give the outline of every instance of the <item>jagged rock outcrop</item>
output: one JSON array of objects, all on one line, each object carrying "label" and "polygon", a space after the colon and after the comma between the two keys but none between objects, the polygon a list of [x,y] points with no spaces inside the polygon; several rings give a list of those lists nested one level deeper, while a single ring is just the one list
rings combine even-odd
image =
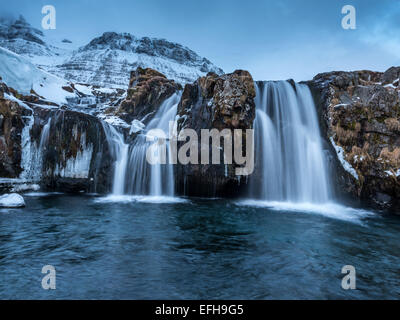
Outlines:
[{"label": "jagged rock outcrop", "polygon": [[332,152],[336,155],[338,172],[335,177],[337,189],[348,193],[368,204],[381,208],[400,209],[400,105],[399,68],[391,68],[384,73],[368,71],[342,72],[334,72],[318,74],[309,84],[315,96],[321,120],[321,126],[325,132],[325,137],[332,147]]},{"label": "jagged rock outcrop", "polygon": [[[242,138],[245,146],[246,129],[252,129],[255,116],[255,105],[254,101],[255,93],[254,83],[249,71],[238,70],[232,73],[220,76],[214,73],[210,73],[193,83],[185,86],[178,108],[178,132],[186,128],[195,130],[200,141],[201,129],[215,129],[219,130],[228,129],[242,129]],[[182,194],[194,196],[230,196],[237,195],[241,190],[240,186],[246,182],[246,176],[236,176],[235,170],[238,166],[233,160],[233,164],[223,164],[223,140],[221,146],[221,164],[194,164],[182,165],[178,163],[176,173],[176,180],[178,192]],[[185,143],[181,141],[178,145],[178,149]],[[211,158],[212,150],[210,145],[209,152]],[[200,153],[201,147],[199,142],[198,149]]]},{"label": "jagged rock outcrop", "polygon": [[131,75],[126,99],[122,101],[115,113],[119,117],[129,123],[134,119],[138,119],[145,123],[150,120],[152,115],[156,112],[163,101],[172,95],[172,94],[181,89],[181,86],[174,81],[167,79],[164,75],[157,71],[149,68],[143,69],[139,67],[135,70],[131,72]]}]

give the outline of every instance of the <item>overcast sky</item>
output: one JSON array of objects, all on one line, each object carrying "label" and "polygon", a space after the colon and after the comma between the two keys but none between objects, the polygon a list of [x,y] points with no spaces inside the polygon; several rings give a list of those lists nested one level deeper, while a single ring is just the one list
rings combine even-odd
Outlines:
[{"label": "overcast sky", "polygon": [[[10,1],[2,0],[1,15],[14,16],[21,14],[35,27],[41,28],[41,6],[50,4],[56,7],[57,26],[56,30],[45,31],[46,35],[71,39],[75,44],[82,45],[106,31],[128,32],[138,36],[159,37],[185,45],[229,72],[239,68],[249,70],[256,80],[272,80],[293,78],[298,81],[310,79],[316,74],[324,71],[367,69],[382,71],[393,65],[400,65],[400,0],[252,0],[67,0],[14,0]],[[341,8],[348,3],[356,8],[357,30],[344,30],[341,26],[342,15]]]}]

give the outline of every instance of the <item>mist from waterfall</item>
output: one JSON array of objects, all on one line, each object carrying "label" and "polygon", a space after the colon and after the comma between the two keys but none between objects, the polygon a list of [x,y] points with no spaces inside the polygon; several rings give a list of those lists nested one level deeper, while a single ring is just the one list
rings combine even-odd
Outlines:
[{"label": "mist from waterfall", "polygon": [[256,115],[254,127],[255,133],[255,172],[250,179],[250,197],[268,201],[282,201],[310,203],[325,203],[331,200],[330,181],[322,146],[320,131],[315,107],[311,93],[307,85],[301,84],[292,84],[286,81],[255,82],[256,92]]}]

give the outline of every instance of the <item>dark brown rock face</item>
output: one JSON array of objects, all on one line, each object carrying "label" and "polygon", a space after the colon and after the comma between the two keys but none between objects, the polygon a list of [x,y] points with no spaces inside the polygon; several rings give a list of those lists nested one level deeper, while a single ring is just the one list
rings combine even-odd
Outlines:
[{"label": "dark brown rock face", "polygon": [[5,99],[4,98],[3,92],[0,97],[0,177],[17,178],[22,170],[20,163],[21,163],[21,134],[26,122],[25,118],[30,115],[30,111],[20,106],[16,102]]},{"label": "dark brown rock face", "polygon": [[[186,84],[178,108],[178,132],[184,129],[194,129],[200,141],[201,129],[216,129],[220,131],[227,129],[231,130],[242,129],[242,139],[244,147],[246,139],[246,129],[252,129],[255,116],[255,105],[254,101],[255,91],[253,80],[249,72],[238,70],[232,73],[220,76],[212,73],[200,78],[192,84]],[[184,194],[194,196],[230,196],[237,195],[247,180],[247,176],[237,176],[234,171],[238,166],[235,162],[225,165],[223,161],[224,139],[221,139],[221,164],[200,164],[191,164],[183,165],[178,163],[176,172],[176,180],[178,192]],[[178,142],[179,149],[185,142]],[[200,153],[201,147],[199,142],[198,149]],[[212,151],[210,146],[209,152],[211,156]]]},{"label": "dark brown rock face", "polygon": [[400,89],[398,81],[398,68],[391,68],[383,74],[371,71],[337,72],[319,74],[309,83],[316,98],[327,139],[333,146],[332,150],[342,163],[338,163],[338,174],[335,178],[338,188],[344,190],[367,203],[382,208],[391,208],[395,210],[400,209]]},{"label": "dark brown rock face", "polygon": [[[134,119],[142,120],[146,116],[155,113],[163,101],[171,96],[172,94],[181,89],[180,85],[172,80],[167,79],[164,75],[155,70],[148,68],[144,69],[139,67],[134,71],[131,72],[130,81],[126,99],[119,106],[115,113],[118,116],[129,123]],[[150,118],[146,117],[147,118],[144,122]]]}]

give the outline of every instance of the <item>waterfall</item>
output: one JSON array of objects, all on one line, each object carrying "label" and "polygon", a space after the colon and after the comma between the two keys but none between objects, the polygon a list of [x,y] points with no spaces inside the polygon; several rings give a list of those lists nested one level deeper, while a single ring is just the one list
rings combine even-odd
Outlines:
[{"label": "waterfall", "polygon": [[276,82],[262,82],[256,83],[256,116],[254,125],[255,135],[255,161],[256,165],[255,172],[250,181],[250,191],[251,197],[270,201],[281,201],[323,203],[330,201],[330,185],[325,160],[315,106],[308,86],[301,84],[292,84],[286,81],[278,81]]},{"label": "waterfall", "polygon": [[34,179],[35,180],[39,181],[41,179],[43,167],[43,158],[46,148],[49,137],[50,129],[52,118],[50,117],[47,122],[43,127],[41,133],[39,145],[35,152],[35,158],[31,163],[33,167],[33,171]]},{"label": "waterfall", "polygon": [[[173,165],[167,161],[167,164],[149,164],[146,159],[146,151],[153,142],[146,141],[148,130],[159,129],[166,133],[169,133],[169,122],[175,120],[178,105],[180,98],[180,94],[174,94],[163,102],[153,119],[149,122],[144,131],[136,138],[135,143],[131,146],[127,169],[128,193],[132,194],[158,196],[164,195],[173,196],[175,187]],[[163,146],[158,146],[155,150],[153,147],[153,157],[161,157]],[[167,160],[171,156],[168,142],[166,145]]]},{"label": "waterfall", "polygon": [[114,172],[112,188],[112,193],[115,195],[120,195],[124,194],[125,188],[125,179],[129,145],[124,142],[124,138],[123,134],[119,132],[111,125],[105,122],[102,122],[105,133],[110,150],[111,156],[115,159],[114,166]]},{"label": "waterfall", "polygon": [[[114,165],[114,174],[112,192],[115,195],[131,194],[136,195],[144,195],[159,196],[164,195],[169,196],[173,196],[175,187],[173,165],[167,161],[167,164],[155,164],[151,165],[147,162],[146,153],[149,147],[153,142],[147,141],[148,131],[154,129],[160,129],[167,134],[169,131],[169,122],[175,120],[178,105],[180,98],[180,94],[174,94],[163,102],[154,117],[137,137],[131,145],[124,142],[124,135],[115,129],[113,126],[103,122],[104,129],[110,149],[112,155],[115,160]],[[164,147],[160,146],[153,150],[155,158],[161,156]],[[168,142],[166,148],[167,157],[171,157]]]},{"label": "waterfall", "polygon": [[31,142],[30,131],[33,125],[34,121],[33,115],[32,115],[27,126],[25,126],[22,135],[22,156],[21,165],[24,170],[21,176],[25,179],[30,180],[36,182],[40,181],[42,175],[43,165],[43,158],[48,140],[50,131],[51,116],[41,130],[39,145],[35,142]]},{"label": "waterfall", "polygon": [[22,131],[21,136],[21,167],[22,171],[20,174],[20,179],[24,180],[28,180],[31,178],[32,170],[31,171],[32,166],[31,166],[34,153],[34,147],[31,138],[30,132],[34,123],[34,117],[33,110],[31,115],[24,118],[28,119]]}]

